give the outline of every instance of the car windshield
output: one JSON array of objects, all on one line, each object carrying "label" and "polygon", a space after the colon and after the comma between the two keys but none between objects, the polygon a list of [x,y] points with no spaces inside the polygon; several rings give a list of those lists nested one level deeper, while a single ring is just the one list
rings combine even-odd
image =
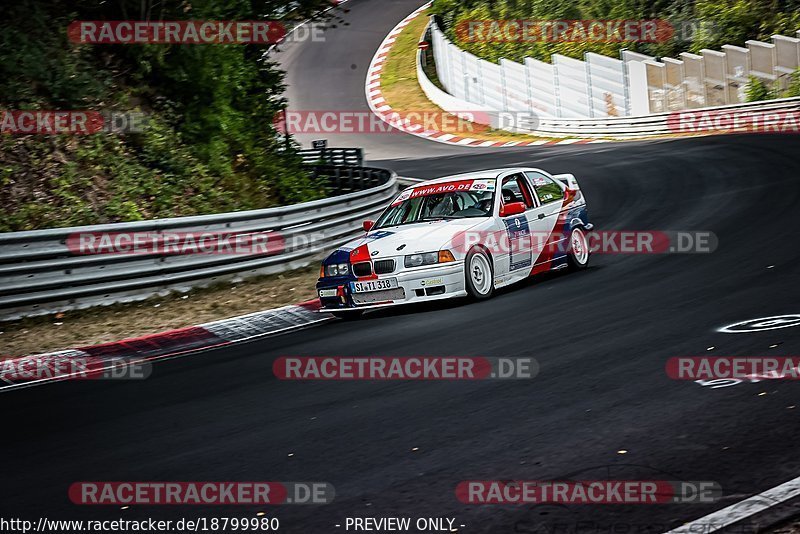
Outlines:
[{"label": "car windshield", "polygon": [[[434,220],[485,217],[490,215],[494,204],[494,191],[476,190],[474,191],[461,191],[432,194],[405,199],[390,206],[380,217],[376,223],[375,229]],[[402,193],[398,199],[403,199]]]}]

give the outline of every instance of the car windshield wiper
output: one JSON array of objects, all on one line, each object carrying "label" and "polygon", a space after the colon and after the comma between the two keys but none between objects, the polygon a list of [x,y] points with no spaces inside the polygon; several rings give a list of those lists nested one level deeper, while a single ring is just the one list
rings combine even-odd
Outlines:
[{"label": "car windshield wiper", "polygon": [[439,216],[431,216],[420,218],[419,221],[423,221],[444,220],[449,220],[462,218],[463,217],[448,215],[443,215]]},{"label": "car windshield wiper", "polygon": [[377,225],[371,230],[379,230],[379,229],[396,227],[405,225],[416,224],[422,222],[428,222],[438,220],[443,220],[460,219],[466,217],[456,216],[433,216],[431,217],[426,217],[418,219],[411,221],[407,221],[399,223],[377,226]]}]

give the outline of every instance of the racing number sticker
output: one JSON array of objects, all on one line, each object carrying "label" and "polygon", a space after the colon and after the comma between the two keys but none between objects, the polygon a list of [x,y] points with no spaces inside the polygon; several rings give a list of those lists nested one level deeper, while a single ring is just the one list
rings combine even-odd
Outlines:
[{"label": "racing number sticker", "polygon": [[524,214],[518,217],[503,219],[505,224],[508,237],[509,259],[509,271],[514,271],[526,267],[530,267],[532,263],[531,248],[531,235],[528,220]]}]

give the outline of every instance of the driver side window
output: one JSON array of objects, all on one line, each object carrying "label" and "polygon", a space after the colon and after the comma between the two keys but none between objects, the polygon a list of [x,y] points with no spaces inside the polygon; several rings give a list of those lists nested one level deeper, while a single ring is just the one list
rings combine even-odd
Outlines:
[{"label": "driver side window", "polygon": [[520,202],[524,203],[527,209],[533,208],[535,206],[531,192],[525,179],[522,174],[514,174],[503,179],[501,190],[502,196],[502,201],[504,205],[513,202]]}]

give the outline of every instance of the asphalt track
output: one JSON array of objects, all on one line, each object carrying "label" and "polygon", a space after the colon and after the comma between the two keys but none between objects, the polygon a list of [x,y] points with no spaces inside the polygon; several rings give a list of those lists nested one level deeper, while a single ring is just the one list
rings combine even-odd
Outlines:
[{"label": "asphalt track", "polygon": [[[286,506],[267,511],[281,519],[281,531],[318,534],[343,531],[345,517],[455,517],[463,533],[514,533],[562,531],[607,532],[612,524],[631,532],[661,532],[800,475],[798,383],[769,381],[715,389],[668,379],[663,366],[669,357],[691,355],[799,355],[800,327],[748,334],[720,334],[716,328],[750,318],[798,313],[798,244],[796,222],[800,214],[800,139],[789,136],[752,135],[495,151],[465,151],[430,143],[429,152],[407,152],[405,158],[379,162],[407,176],[428,177],[480,168],[524,164],[577,175],[589,203],[590,217],[600,230],[707,230],[716,233],[720,247],[710,255],[595,255],[587,272],[543,276],[500,292],[492,300],[471,304],[458,301],[379,312],[357,323],[335,321],[309,330],[158,363],[149,379],[141,382],[71,382],[0,395],[4,424],[0,516],[33,518],[172,518],[200,516],[251,516],[261,508],[76,507],[67,500],[67,487],[80,480],[322,480],[337,487],[336,503],[322,507]],[[467,506],[455,500],[456,483],[472,479],[566,479],[714,480],[722,484],[724,500],[712,505],[604,506]],[[533,356],[541,366],[539,376],[531,381],[430,382],[286,382],[272,377],[271,364],[279,356],[421,356]],[[350,16],[370,16],[384,27],[365,34],[364,56],[385,31],[415,7],[415,2],[350,1]],[[392,150],[423,142],[397,135]],[[307,71],[314,63],[299,63],[292,68]],[[352,24],[341,32],[365,32]]]},{"label": "asphalt track", "polygon": [[[285,80],[289,104],[288,109],[295,112],[324,111],[358,112],[371,113],[365,98],[365,82],[369,63],[382,41],[395,25],[425,2],[418,0],[350,0],[334,11],[338,17],[324,33],[324,41],[318,42],[311,41],[291,42],[281,46],[273,58],[283,66],[287,73]],[[443,154],[466,154],[475,149],[447,145],[390,130],[391,133],[375,134],[324,134],[302,133],[293,137],[308,149],[312,140],[326,138],[330,146],[355,146],[364,148],[368,160]]]}]

